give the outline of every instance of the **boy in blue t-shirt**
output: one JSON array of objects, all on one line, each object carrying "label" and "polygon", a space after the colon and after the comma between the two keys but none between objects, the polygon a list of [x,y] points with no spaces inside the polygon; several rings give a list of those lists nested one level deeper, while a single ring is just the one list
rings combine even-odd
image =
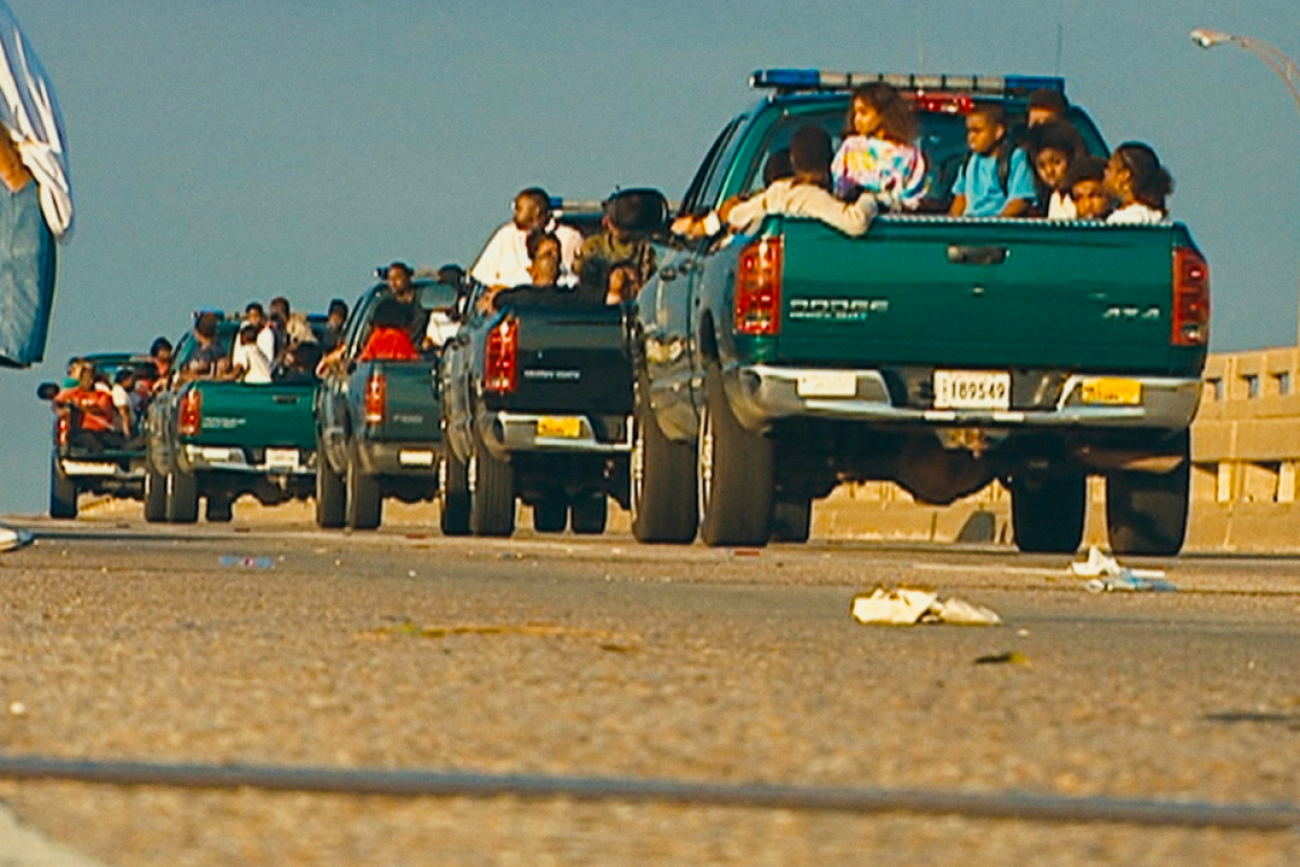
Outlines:
[{"label": "boy in blue t-shirt", "polygon": [[1023,149],[1012,146],[1007,140],[1007,123],[1003,107],[995,103],[980,103],[975,106],[966,118],[967,142],[971,152],[958,174],[951,191],[954,197],[950,211],[952,216],[1013,218],[1026,215],[1038,195],[1029,161]]}]

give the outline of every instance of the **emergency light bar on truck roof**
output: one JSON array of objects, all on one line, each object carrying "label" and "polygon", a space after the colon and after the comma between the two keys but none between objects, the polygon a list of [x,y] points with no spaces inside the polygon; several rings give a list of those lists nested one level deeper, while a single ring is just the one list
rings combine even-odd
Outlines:
[{"label": "emergency light bar on truck roof", "polygon": [[870,83],[883,82],[901,90],[919,92],[934,91],[995,96],[1027,96],[1038,89],[1065,93],[1065,80],[1055,76],[996,76],[868,73],[862,72],[839,72],[809,69],[771,69],[755,71],[750,77],[750,85],[754,88],[769,88],[787,92],[799,91],[846,90]]}]

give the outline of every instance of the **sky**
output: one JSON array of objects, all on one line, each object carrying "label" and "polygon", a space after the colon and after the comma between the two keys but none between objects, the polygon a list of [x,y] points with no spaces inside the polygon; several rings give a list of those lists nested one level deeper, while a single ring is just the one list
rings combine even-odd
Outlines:
[{"label": "sky", "polygon": [[34,394],[75,353],[145,349],[156,335],[180,336],[196,307],[234,307],[284,293],[301,309],[321,310],[333,296],[352,300],[369,285],[374,267],[399,258],[421,266],[472,261],[520,188],[540,184],[556,195],[599,199],[617,187],[652,185],[679,199],[715,133],[755,98],[745,82],[753,69],[782,66],[898,72],[1063,74],[1071,100],[1086,109],[1112,145],[1135,138],[1152,144],[1175,177],[1172,216],[1187,223],[1211,264],[1214,298],[1212,349],[1225,350],[1295,344],[1300,290],[1300,117],[1283,84],[1259,59],[1233,46],[1197,50],[1187,36],[1198,25],[1264,39],[1300,58],[1300,4],[1292,0],[855,0],[658,0],[654,2],[481,0],[8,0],[56,85],[67,128],[78,226],[61,253],[56,306],[46,363],[28,372],[0,371],[0,513],[40,513],[47,502],[51,412]]}]

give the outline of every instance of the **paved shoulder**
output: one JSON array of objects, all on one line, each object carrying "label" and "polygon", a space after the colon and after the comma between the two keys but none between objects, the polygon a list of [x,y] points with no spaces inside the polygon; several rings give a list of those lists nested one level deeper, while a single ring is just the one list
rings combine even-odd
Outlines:
[{"label": "paved shoulder", "polygon": [[5,805],[0,802],[0,867],[105,867],[101,863],[75,853],[52,842],[36,831],[20,824],[13,812]]}]

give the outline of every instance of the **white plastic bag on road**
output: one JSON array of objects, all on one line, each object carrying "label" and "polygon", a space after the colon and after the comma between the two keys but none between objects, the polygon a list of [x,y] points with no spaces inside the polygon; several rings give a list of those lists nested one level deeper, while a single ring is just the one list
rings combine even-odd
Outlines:
[{"label": "white plastic bag on road", "polygon": [[861,625],[891,625],[908,626],[920,623],[947,623],[957,625],[998,625],[1002,623],[1000,616],[992,610],[956,598],[940,599],[936,592],[905,588],[891,588],[877,587],[869,593],[860,594],[854,597],[851,604],[851,615]]},{"label": "white plastic bag on road", "polygon": [[1164,579],[1164,570],[1137,569],[1121,566],[1116,559],[1104,554],[1095,546],[1090,546],[1087,561],[1070,563],[1070,571],[1074,576],[1089,579],[1083,586],[1091,592],[1177,592],[1177,586]]}]

